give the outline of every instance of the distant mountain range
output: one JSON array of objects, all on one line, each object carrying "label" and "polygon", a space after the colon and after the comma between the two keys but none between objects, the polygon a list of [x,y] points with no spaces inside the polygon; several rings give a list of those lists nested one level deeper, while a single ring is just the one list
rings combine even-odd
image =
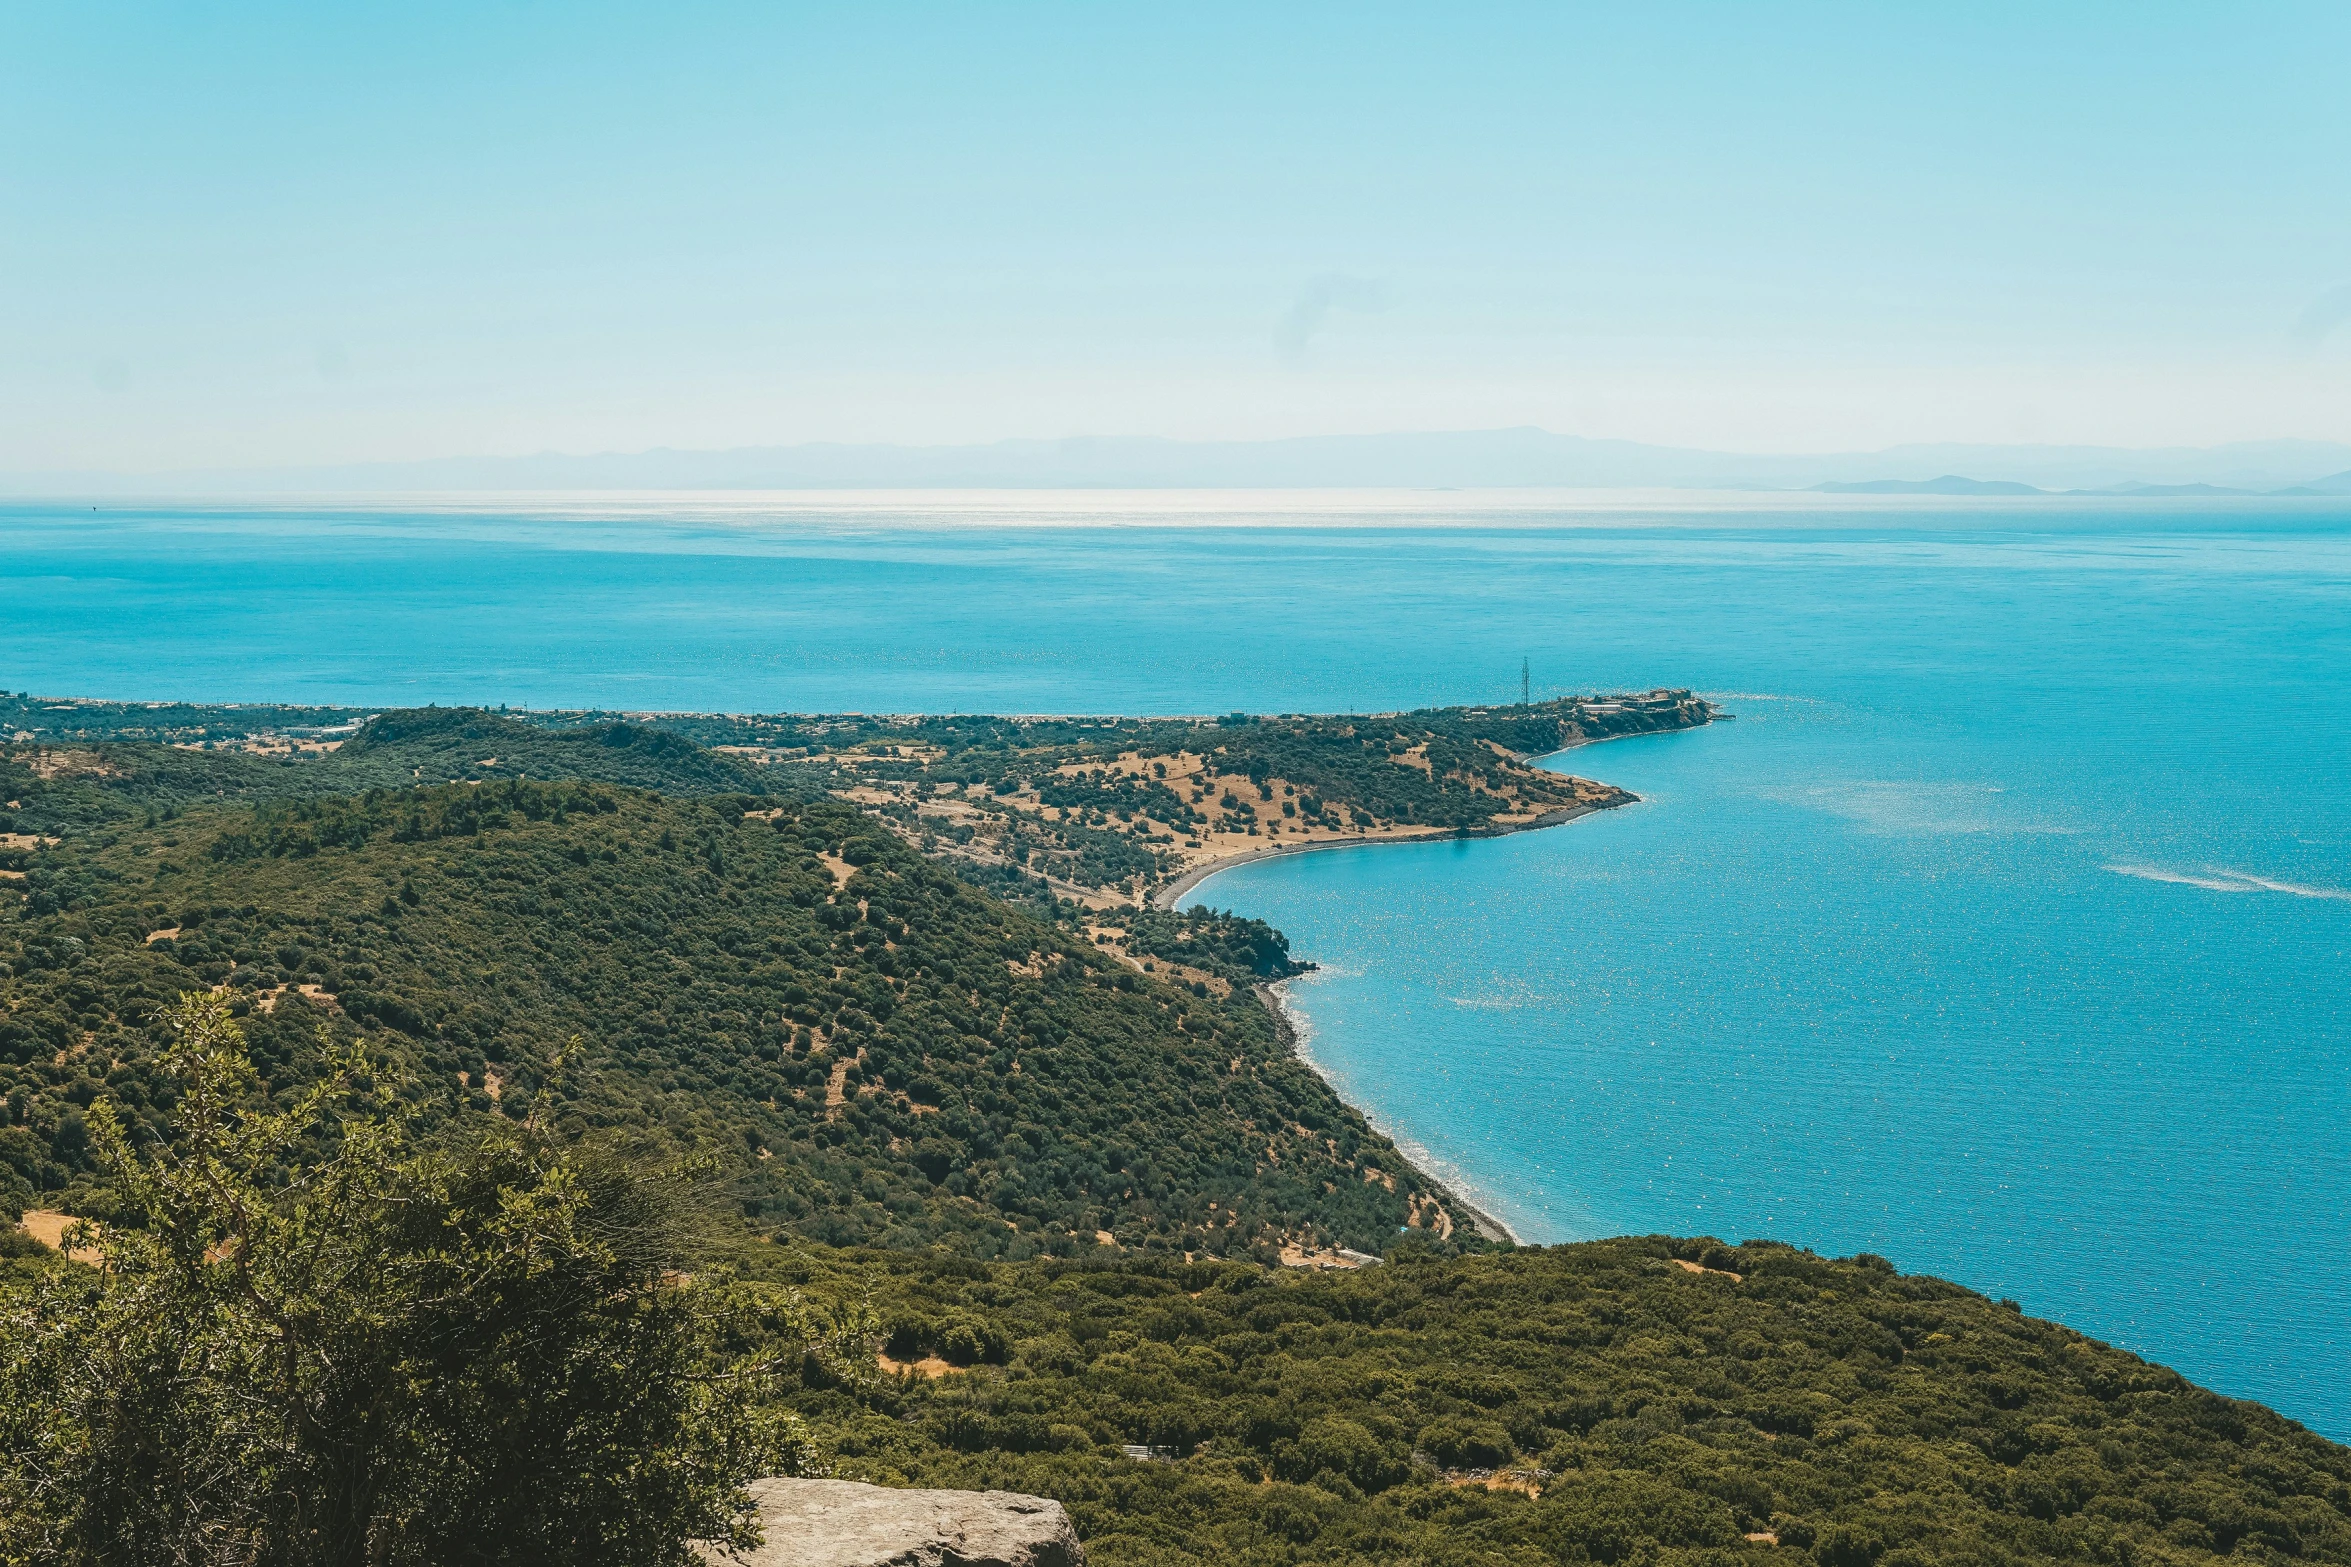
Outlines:
[{"label": "distant mountain range", "polygon": [[1516,429],[1314,437],[1248,442],[1089,437],[952,446],[807,444],[700,451],[668,449],[586,455],[555,453],[265,469],[217,469],[137,474],[31,473],[0,475],[0,492],[43,496],[363,492],[926,489],[1447,488],[1665,488],[1975,495],[2074,493],[2134,495],[2351,494],[2351,444],[2295,440],[2145,450],[2084,446],[1912,445],[1862,453],[1742,455]]},{"label": "distant mountain range", "polygon": [[2351,469],[2306,483],[2274,488],[2226,486],[2199,482],[2176,484],[2137,483],[2056,491],[2015,481],[1974,479],[1948,474],[1926,480],[1875,480],[1855,482],[1827,482],[1809,487],[1817,493],[1956,496],[2049,495],[2144,497],[2169,496],[2217,497],[2278,496],[2351,496]]}]

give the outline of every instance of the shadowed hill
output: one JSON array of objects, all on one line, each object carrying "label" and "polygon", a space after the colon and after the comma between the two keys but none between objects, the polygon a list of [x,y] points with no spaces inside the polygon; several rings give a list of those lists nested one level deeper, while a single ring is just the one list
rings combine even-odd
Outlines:
[{"label": "shadowed hill", "polygon": [[347,792],[362,788],[463,780],[524,777],[589,780],[688,795],[728,792],[766,792],[774,777],[665,730],[617,720],[554,731],[479,708],[391,710],[370,720],[319,766],[320,792]]},{"label": "shadowed hill", "polygon": [[423,708],[388,712],[369,719],[336,745],[279,738],[233,741],[215,749],[180,743],[102,739],[20,742],[0,750],[0,788],[14,804],[0,830],[32,835],[61,834],[213,802],[304,799],[421,785],[523,778],[595,781],[682,795],[797,792],[791,770],[754,768],[668,731],[614,720],[557,730],[475,708]]}]

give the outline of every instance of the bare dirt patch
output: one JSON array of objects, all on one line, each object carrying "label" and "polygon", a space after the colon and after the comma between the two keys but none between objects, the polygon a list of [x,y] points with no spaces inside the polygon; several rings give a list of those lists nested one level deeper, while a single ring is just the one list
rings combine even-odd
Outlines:
[{"label": "bare dirt patch", "polygon": [[273,1014],[280,1002],[290,993],[310,1002],[340,1011],[339,998],[316,983],[304,983],[297,986],[280,985],[254,991],[251,1002],[256,1010]]},{"label": "bare dirt patch", "polygon": [[1498,1472],[1468,1470],[1445,1472],[1445,1479],[1450,1486],[1457,1488],[1481,1488],[1490,1492],[1510,1491],[1536,1498],[1542,1494],[1543,1485],[1549,1476],[1546,1472],[1504,1471]]},{"label": "bare dirt patch", "polygon": [[837,1060],[832,1067],[825,1093],[827,1119],[836,1119],[846,1103],[845,1081],[851,1065],[862,1064],[866,1054],[861,1047],[854,1057]]},{"label": "bare dirt patch", "polygon": [[1408,1205],[1407,1223],[1409,1227],[1431,1231],[1443,1240],[1450,1240],[1454,1227],[1453,1218],[1440,1201],[1425,1194],[1413,1196]]},{"label": "bare dirt patch", "polygon": [[67,1251],[65,1243],[66,1231],[81,1221],[74,1216],[51,1210],[28,1210],[22,1217],[21,1228],[35,1240],[53,1250],[64,1252],[73,1261],[94,1265],[102,1260],[102,1253],[95,1247],[86,1246]]},{"label": "bare dirt patch", "polygon": [[38,777],[48,779],[73,776],[112,777],[118,772],[95,751],[79,749],[53,749],[37,746],[29,757],[22,758],[24,765]]},{"label": "bare dirt patch", "polygon": [[884,1372],[893,1375],[909,1375],[927,1378],[937,1378],[964,1372],[970,1368],[958,1367],[936,1355],[929,1355],[913,1361],[898,1361],[884,1353],[877,1353],[877,1363]]}]

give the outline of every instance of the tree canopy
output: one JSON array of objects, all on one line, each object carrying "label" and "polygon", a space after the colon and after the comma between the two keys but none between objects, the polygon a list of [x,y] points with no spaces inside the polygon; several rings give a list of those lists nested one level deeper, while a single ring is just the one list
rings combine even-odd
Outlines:
[{"label": "tree canopy", "polygon": [[198,993],[174,1004],[162,1069],[179,1090],[169,1136],[137,1149],[109,1102],[94,1107],[92,1133],[122,1198],[119,1220],[97,1228],[102,1267],[58,1269],[13,1310],[0,1343],[0,1561],[29,1564],[324,1564],[685,1563],[687,1538],[750,1540],[746,1479],[793,1469],[805,1444],[795,1419],[772,1404],[777,1358],[741,1350],[746,1330],[789,1339],[791,1315],[761,1314],[741,1290],[691,1277],[696,1227],[678,1175],[601,1144],[560,1140],[535,1120],[504,1120],[423,1142],[376,1061],[347,1049],[286,1109],[269,1108],[224,999]]},{"label": "tree canopy", "polygon": [[1639,1563],[1657,1567],[1896,1567],[2351,1562],[2351,1452],[2256,1404],[2219,1397],[2131,1354],[1951,1284],[1899,1274],[1878,1257],[1831,1260],[1785,1244],[1637,1237],[1449,1258],[1407,1244],[1380,1267],[1317,1270],[1131,1257],[982,1265],[961,1258],[759,1246],[750,1266],[811,1292],[873,1299],[896,1358],[938,1360],[863,1392],[812,1384],[791,1395],[839,1472],[893,1483],[1017,1489],[1062,1499],[1100,1567],[1474,1567]]}]

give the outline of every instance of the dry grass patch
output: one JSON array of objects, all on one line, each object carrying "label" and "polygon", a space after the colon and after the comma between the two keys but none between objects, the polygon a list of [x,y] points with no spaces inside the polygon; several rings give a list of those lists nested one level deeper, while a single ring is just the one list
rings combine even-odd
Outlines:
[{"label": "dry grass patch", "polygon": [[95,1246],[83,1246],[67,1250],[66,1234],[74,1225],[84,1222],[75,1216],[52,1210],[29,1210],[21,1218],[20,1227],[36,1241],[52,1250],[64,1253],[70,1260],[96,1266],[102,1259],[102,1252]]}]

